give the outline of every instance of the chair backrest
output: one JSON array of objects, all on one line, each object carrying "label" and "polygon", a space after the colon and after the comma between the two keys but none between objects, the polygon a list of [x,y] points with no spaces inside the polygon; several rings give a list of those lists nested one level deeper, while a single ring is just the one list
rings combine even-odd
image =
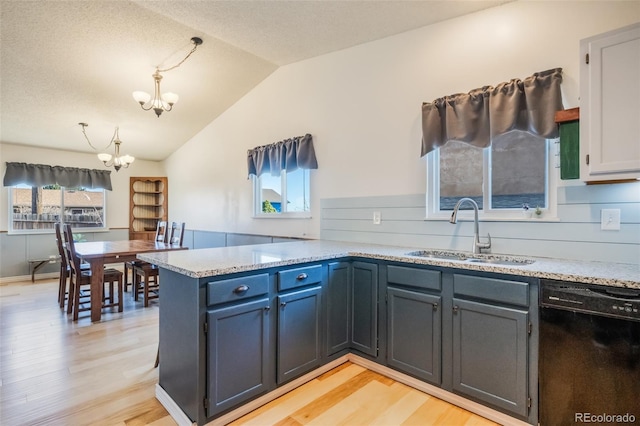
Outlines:
[{"label": "chair backrest", "polygon": [[67,258],[71,269],[72,273],[79,277],[81,274],[81,264],[80,260],[76,255],[75,248],[71,226],[70,224],[64,224],[63,229],[65,240],[65,246]]},{"label": "chair backrest", "polygon": [[62,235],[61,226],[61,222],[55,222],[54,225],[56,235],[56,239],[58,250],[61,260],[61,264],[64,269],[68,266],[66,253],[65,252],[64,241]]},{"label": "chair backrest", "polygon": [[182,246],[183,242],[185,227],[185,222],[178,223],[176,222],[172,222],[170,231],[170,235],[169,244]]},{"label": "chair backrest", "polygon": [[157,226],[155,240],[157,242],[161,242],[163,243],[167,241],[168,236],[167,221],[158,221]]}]

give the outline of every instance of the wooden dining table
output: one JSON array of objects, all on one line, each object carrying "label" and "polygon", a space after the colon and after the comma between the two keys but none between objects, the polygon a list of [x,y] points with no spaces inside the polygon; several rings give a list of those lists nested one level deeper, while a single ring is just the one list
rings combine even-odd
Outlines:
[{"label": "wooden dining table", "polygon": [[91,274],[90,292],[91,312],[91,322],[101,321],[103,289],[103,269],[105,264],[125,262],[135,260],[137,254],[178,250],[185,250],[189,248],[185,246],[174,245],[147,240],[119,240],[115,241],[105,241],[83,242],[75,243],[75,247],[76,255],[82,260],[90,264]]}]

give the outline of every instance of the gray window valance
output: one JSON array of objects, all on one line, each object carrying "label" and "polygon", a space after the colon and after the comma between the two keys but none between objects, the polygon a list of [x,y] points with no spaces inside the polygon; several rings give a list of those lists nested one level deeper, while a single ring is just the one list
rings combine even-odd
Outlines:
[{"label": "gray window valance", "polygon": [[12,186],[20,184],[24,184],[34,186],[41,186],[57,184],[64,187],[71,188],[83,187],[83,188],[112,190],[112,186],[110,176],[111,171],[105,170],[98,170],[36,164],[32,164],[16,162],[7,162],[3,185],[6,186]]},{"label": "gray window valance", "polygon": [[305,135],[296,137],[271,144],[257,147],[248,151],[248,175],[254,175],[258,177],[264,173],[269,172],[274,176],[279,176],[282,170],[289,172],[299,169],[317,169],[318,167],[314,149],[312,137],[309,133]]},{"label": "gray window valance", "polygon": [[555,112],[563,109],[560,86],[562,79],[562,68],[557,68],[533,74],[523,80],[516,79],[500,84],[495,87],[487,86],[462,94],[456,94],[437,99],[430,103],[422,103],[422,129],[423,135],[421,157],[452,140],[466,142],[476,147],[483,148],[490,146],[493,137],[515,130],[522,130],[546,138],[555,138],[558,134],[557,126],[554,119]]}]

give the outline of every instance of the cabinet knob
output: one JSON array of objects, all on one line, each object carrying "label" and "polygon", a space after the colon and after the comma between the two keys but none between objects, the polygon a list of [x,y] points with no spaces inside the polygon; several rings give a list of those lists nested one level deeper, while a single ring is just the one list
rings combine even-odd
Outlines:
[{"label": "cabinet knob", "polygon": [[456,305],[454,305],[453,308],[453,313],[456,314],[458,313],[459,309],[460,308]]},{"label": "cabinet knob", "polygon": [[271,309],[270,306],[265,306],[264,309],[265,312],[271,311],[269,310]]},{"label": "cabinet knob", "polygon": [[239,286],[232,291],[236,294],[238,294],[243,293],[249,290],[249,286],[245,285],[241,285]]},{"label": "cabinet knob", "polygon": [[308,275],[305,273],[300,273],[297,277],[296,279],[299,281],[300,281],[304,280],[308,278]]},{"label": "cabinet knob", "polygon": [[281,308],[282,307],[285,307],[287,303],[283,301],[283,302],[280,303]]},{"label": "cabinet knob", "polygon": [[434,303],[433,306],[433,311],[437,311],[438,309],[438,303]]}]

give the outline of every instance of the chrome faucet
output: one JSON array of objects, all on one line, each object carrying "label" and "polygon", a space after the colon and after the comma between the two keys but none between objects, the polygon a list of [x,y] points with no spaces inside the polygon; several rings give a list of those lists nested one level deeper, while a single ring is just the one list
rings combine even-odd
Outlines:
[{"label": "chrome faucet", "polygon": [[489,233],[488,236],[488,243],[481,243],[479,235],[479,218],[478,220],[479,209],[477,203],[473,199],[464,197],[460,199],[456,204],[454,208],[450,219],[450,223],[455,224],[457,223],[457,216],[458,210],[461,204],[465,202],[469,202],[472,206],[474,211],[474,239],[472,249],[473,254],[480,254],[482,251],[482,249],[491,249],[491,238]]}]

